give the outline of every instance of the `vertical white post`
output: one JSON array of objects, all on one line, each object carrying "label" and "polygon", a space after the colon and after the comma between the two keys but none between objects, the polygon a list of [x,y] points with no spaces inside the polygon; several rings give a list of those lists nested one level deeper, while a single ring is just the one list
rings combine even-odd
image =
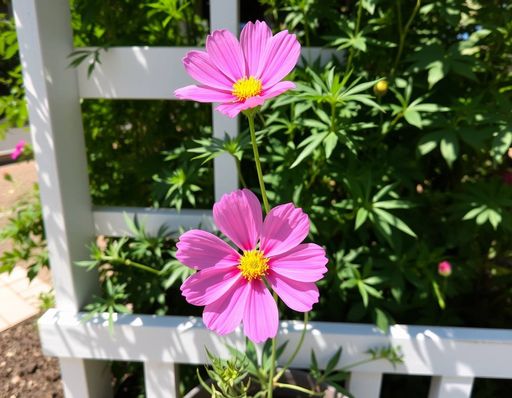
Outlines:
[{"label": "vertical white post", "polygon": [[[69,62],[67,58],[73,49],[69,0],[14,0],[14,11],[28,105],[32,138],[37,166],[44,221],[57,306],[61,310],[78,311],[89,299],[98,286],[97,274],[74,266],[74,262],[88,258],[87,245],[93,240],[94,233],[91,202],[90,198],[84,137],[83,133],[76,71],[68,66]],[[111,394],[109,372],[103,364],[92,361],[74,360],[60,360],[66,395],[70,397],[102,397]]]},{"label": "vertical white post", "polygon": [[428,398],[470,398],[474,379],[470,377],[457,377],[437,376],[433,376],[431,382]]},{"label": "vertical white post", "polygon": [[169,363],[145,362],[144,366],[145,390],[147,398],[175,398],[179,397],[177,370],[177,366],[175,364]]},{"label": "vertical white post", "polygon": [[348,382],[347,388],[350,393],[356,398],[378,398],[380,394],[382,379],[382,373],[376,373],[351,372]]},{"label": "vertical white post", "polygon": [[[239,4],[238,0],[210,0],[210,25],[211,31],[218,29],[227,29],[237,36],[239,31]],[[224,194],[232,191],[238,188],[238,174],[235,161],[231,155],[223,154],[214,159],[214,179],[215,199],[218,200]],[[213,109],[213,136],[217,138],[223,139],[226,133],[230,136],[234,137],[238,135],[238,118],[231,119],[226,116],[221,114]]]}]

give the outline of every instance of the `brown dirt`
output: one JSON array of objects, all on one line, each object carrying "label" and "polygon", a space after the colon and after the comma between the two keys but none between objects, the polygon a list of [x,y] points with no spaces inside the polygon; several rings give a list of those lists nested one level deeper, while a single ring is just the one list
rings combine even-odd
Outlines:
[{"label": "brown dirt", "polygon": [[36,322],[36,316],[0,333],[0,397],[5,398],[59,398],[64,396],[60,380],[60,371],[57,359],[43,356],[41,349]]}]

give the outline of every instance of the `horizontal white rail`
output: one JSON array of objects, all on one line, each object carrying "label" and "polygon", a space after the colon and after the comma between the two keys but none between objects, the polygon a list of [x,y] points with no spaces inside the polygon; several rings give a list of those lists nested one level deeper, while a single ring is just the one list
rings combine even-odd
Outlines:
[{"label": "horizontal white rail", "polygon": [[178,211],[174,209],[164,208],[159,209],[151,208],[121,207],[98,207],[93,210],[94,223],[96,234],[100,235],[117,237],[126,236],[133,236],[133,232],[128,227],[126,221],[126,217],[132,220],[136,218],[150,235],[155,235],[161,226],[166,228],[169,236],[175,236],[180,229],[187,230],[193,228],[199,228],[210,231],[215,230],[213,222],[211,210],[185,209]]},{"label": "horizontal white rail", "polygon": [[[134,99],[176,99],[173,93],[176,89],[195,82],[188,76],[182,64],[182,59],[189,50],[201,50],[203,49],[190,47],[112,47],[105,51],[101,50],[100,57],[101,63],[96,63],[92,75],[88,76],[89,61],[84,61],[78,67],[78,78],[80,97],[85,98]],[[319,56],[324,64],[334,53],[340,60],[343,53],[330,49],[324,49],[316,47],[303,48],[302,55],[309,60],[315,60]],[[95,48],[78,48],[75,50],[95,50]]]},{"label": "horizontal white rail", "polygon": [[[308,325],[308,336],[301,351],[292,364],[296,368],[308,368],[310,364],[310,352],[314,350],[320,366],[324,367],[337,348],[343,347],[341,367],[368,358],[366,351],[371,348],[387,346],[399,347],[404,357],[404,362],[395,368],[385,360],[368,363],[353,368],[353,372],[372,375],[383,373],[418,375],[438,375],[450,378],[512,378],[512,331],[495,329],[455,328],[398,325],[391,327],[389,333],[383,334],[372,325],[360,324],[315,322]],[[44,354],[58,357],[167,363],[202,364],[208,362],[205,347],[218,355],[227,356],[226,344],[243,347],[244,338],[240,329],[228,336],[220,337],[208,331],[199,319],[191,317],[136,315],[120,315],[115,318],[113,335],[109,335],[106,313],[87,322],[81,321],[84,315],[52,309],[46,312],[38,322]],[[280,361],[285,361],[298,340],[302,329],[302,323],[295,321],[281,322],[279,337],[280,341],[289,340],[288,347]]]}]

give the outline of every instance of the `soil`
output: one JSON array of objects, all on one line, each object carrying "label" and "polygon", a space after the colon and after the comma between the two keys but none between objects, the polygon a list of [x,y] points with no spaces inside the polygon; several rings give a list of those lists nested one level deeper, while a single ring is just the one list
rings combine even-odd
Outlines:
[{"label": "soil", "polygon": [[64,396],[60,378],[58,359],[46,357],[42,354],[36,322],[38,315],[0,333],[0,398],[59,398]]}]

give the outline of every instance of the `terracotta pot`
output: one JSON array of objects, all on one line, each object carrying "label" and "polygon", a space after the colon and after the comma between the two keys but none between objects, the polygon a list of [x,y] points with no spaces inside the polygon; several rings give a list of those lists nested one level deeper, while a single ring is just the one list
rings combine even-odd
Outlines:
[{"label": "terracotta pot", "polygon": [[[309,389],[313,389],[316,384],[309,374],[303,371],[295,370],[286,370],[281,379],[282,382],[295,385]],[[274,391],[274,398],[305,398],[310,397],[310,395],[292,390],[279,388]],[[347,398],[346,396],[339,392],[332,386],[324,384],[321,387],[324,393],[323,398]],[[184,398],[210,398],[210,394],[200,386],[197,386],[184,396]]]}]

